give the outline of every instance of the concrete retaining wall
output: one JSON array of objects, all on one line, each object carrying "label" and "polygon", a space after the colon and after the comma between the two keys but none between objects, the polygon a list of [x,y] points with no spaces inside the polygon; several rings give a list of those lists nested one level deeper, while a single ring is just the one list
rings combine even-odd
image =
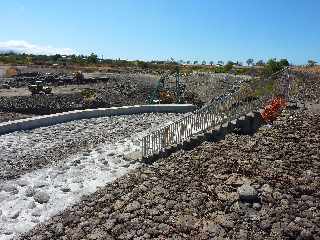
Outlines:
[{"label": "concrete retaining wall", "polygon": [[197,108],[193,105],[189,104],[162,104],[160,105],[141,105],[129,106],[106,108],[80,110],[48,115],[30,118],[0,123],[0,135],[5,134],[16,131],[26,130],[58,124],[75,120],[85,119],[119,115],[124,115],[139,114],[155,112],[160,113],[182,113],[194,111]]},{"label": "concrete retaining wall", "polygon": [[167,157],[171,154],[182,149],[187,151],[192,149],[198,146],[205,141],[211,142],[215,142],[224,139],[227,134],[234,132],[241,134],[252,134],[258,130],[264,123],[260,113],[264,110],[260,110],[256,112],[251,112],[234,120],[221,125],[214,128],[213,129],[209,129],[205,132],[192,137],[184,142],[170,146],[165,149],[159,153],[156,153],[148,157],[143,159],[144,163],[150,164],[157,160],[157,159]]}]

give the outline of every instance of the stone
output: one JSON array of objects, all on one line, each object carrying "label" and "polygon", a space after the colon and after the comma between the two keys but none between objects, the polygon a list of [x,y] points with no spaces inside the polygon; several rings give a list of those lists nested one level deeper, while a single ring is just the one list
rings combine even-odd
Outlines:
[{"label": "stone", "polygon": [[64,231],[64,225],[61,223],[59,223],[55,226],[54,231],[57,236],[59,236],[63,235]]},{"label": "stone", "polygon": [[141,152],[137,151],[138,152],[132,152],[125,155],[124,154],[124,158],[125,160],[135,162],[141,160],[142,158]]},{"label": "stone", "polygon": [[311,232],[305,229],[303,229],[300,234],[300,238],[304,240],[309,240],[313,239],[313,236]]},{"label": "stone", "polygon": [[32,197],[35,193],[35,192],[34,188],[30,187],[28,187],[25,192],[25,195],[28,197]]},{"label": "stone", "polygon": [[22,211],[19,210],[15,211],[9,216],[11,219],[15,219],[18,218],[21,212]]},{"label": "stone", "polygon": [[60,188],[62,192],[70,192],[71,190],[69,187],[65,186]]},{"label": "stone", "polygon": [[50,197],[46,192],[37,192],[33,197],[35,201],[41,204],[46,203],[49,201]]},{"label": "stone", "polygon": [[6,229],[3,233],[5,234],[3,235],[12,235],[13,233],[13,231],[7,230]]},{"label": "stone", "polygon": [[33,201],[31,201],[28,205],[29,210],[30,209],[34,209],[36,206],[35,202]]},{"label": "stone", "polygon": [[13,194],[17,194],[18,193],[18,189],[13,185],[9,184],[6,184],[2,186],[1,189],[6,192]]},{"label": "stone", "polygon": [[76,159],[72,164],[74,165],[72,166],[78,166],[81,162],[81,160],[80,159]]},{"label": "stone", "polygon": [[238,192],[240,200],[246,202],[255,202],[259,201],[258,194],[258,193],[252,186],[245,184],[238,188]]},{"label": "stone", "polygon": [[118,200],[113,204],[113,208],[116,210],[117,210],[121,209],[124,205],[125,203],[122,201]]},{"label": "stone", "polygon": [[296,238],[299,234],[301,230],[299,226],[299,225],[294,222],[290,222],[285,229],[285,232],[288,236]]},{"label": "stone", "polygon": [[259,210],[260,210],[262,206],[261,205],[260,203],[253,203],[252,207],[254,208],[252,209]]},{"label": "stone", "polygon": [[140,208],[140,203],[137,201],[135,201],[127,205],[126,209],[125,210],[125,211],[130,212],[137,210]]},{"label": "stone", "polygon": [[18,183],[16,184],[22,187],[26,186],[30,184],[27,180],[19,180],[15,183]]},{"label": "stone", "polygon": [[42,188],[48,185],[46,182],[38,182],[34,184],[34,188]]},{"label": "stone", "polygon": [[261,188],[262,191],[268,193],[272,193],[273,191],[272,187],[268,184],[264,184]]},{"label": "stone", "polygon": [[187,231],[189,231],[198,227],[200,222],[199,219],[196,218],[191,215],[183,215],[185,216],[181,216],[176,219],[176,224],[180,226],[183,229]]},{"label": "stone", "polygon": [[207,223],[206,221],[203,227],[203,231],[207,232],[215,236],[220,237],[224,237],[226,234],[225,230],[218,224],[215,223],[211,221],[208,221]]},{"label": "stone", "polygon": [[0,192],[0,203],[5,200],[8,196],[7,197],[7,193]]},{"label": "stone", "polygon": [[231,218],[224,215],[218,215],[215,220],[218,223],[223,227],[228,229],[232,229],[234,227],[234,223],[233,220],[229,219]]},{"label": "stone", "polygon": [[158,228],[160,232],[164,234],[168,234],[170,232],[171,228],[169,225],[162,223],[158,225]]},{"label": "stone", "polygon": [[271,224],[269,220],[263,220],[260,224],[260,228],[265,231],[271,228]]},{"label": "stone", "polygon": [[35,217],[37,217],[41,216],[41,212],[40,209],[37,209],[33,211],[31,215]]},{"label": "stone", "polygon": [[109,240],[113,239],[112,236],[111,236],[106,232],[100,229],[96,229],[92,232],[94,233],[89,234],[88,237],[89,240],[98,240],[111,239]]},{"label": "stone", "polygon": [[117,153],[113,152],[110,152],[106,155],[109,156],[113,156]]},{"label": "stone", "polygon": [[102,163],[104,166],[109,167],[110,166],[108,160],[103,160]]},{"label": "stone", "polygon": [[107,231],[111,230],[114,226],[116,221],[115,219],[107,219],[103,225],[103,226]]}]

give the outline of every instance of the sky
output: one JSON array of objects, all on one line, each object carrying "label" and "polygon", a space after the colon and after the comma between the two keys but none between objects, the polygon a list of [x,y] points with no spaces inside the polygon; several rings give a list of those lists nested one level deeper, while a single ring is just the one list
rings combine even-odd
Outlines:
[{"label": "sky", "polygon": [[52,1],[34,0],[0,0],[0,21],[1,25],[0,38],[0,49],[13,49],[28,53],[61,54],[89,54],[93,52],[104,58],[118,58],[132,60],[165,60],[170,58],[194,61],[245,61],[249,58],[266,60],[272,58],[287,58],[292,64],[304,64],[310,59],[320,62],[320,0],[314,0],[167,0],[56,0]]}]

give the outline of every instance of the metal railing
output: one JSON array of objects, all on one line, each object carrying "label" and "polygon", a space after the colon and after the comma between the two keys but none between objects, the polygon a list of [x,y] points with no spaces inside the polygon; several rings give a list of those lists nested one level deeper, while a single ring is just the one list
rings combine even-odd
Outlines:
[{"label": "metal railing", "polygon": [[[267,79],[260,81],[250,88],[262,89],[260,95],[255,97],[248,97],[248,93],[245,89],[241,89],[237,92],[219,101],[215,101],[194,112],[187,115],[177,121],[152,132],[141,139],[142,155],[143,157],[147,157],[155,153],[159,153],[165,148],[171,145],[181,143],[196,134],[200,134],[209,129],[223,124],[239,117],[251,111],[257,110],[262,107],[269,100],[275,95],[287,92],[289,82],[286,80],[289,76],[288,72],[289,68],[287,68],[277,73],[272,75]],[[272,83],[272,91],[264,91],[262,90]]]}]

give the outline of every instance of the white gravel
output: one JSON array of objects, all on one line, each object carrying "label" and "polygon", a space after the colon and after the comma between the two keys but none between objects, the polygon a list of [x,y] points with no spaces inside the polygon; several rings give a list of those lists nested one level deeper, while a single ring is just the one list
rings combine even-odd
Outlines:
[{"label": "white gravel", "polygon": [[[80,148],[78,152],[56,162],[47,164],[43,167],[35,166],[33,171],[27,171],[20,175],[17,170],[17,175],[12,180],[0,179],[0,240],[14,239],[18,234],[28,231],[38,223],[43,222],[63,210],[79,201],[83,195],[91,194],[101,187],[141,165],[139,161],[127,157],[131,154],[139,152],[140,148],[138,138],[160,126],[182,116],[174,114],[145,114],[143,115],[136,115],[76,121],[49,127],[37,129],[30,131],[9,134],[0,137],[0,143],[3,149],[0,153],[0,164],[6,171],[5,164],[9,160],[11,169],[18,169],[22,155],[28,155],[31,159],[45,153],[44,149],[58,150],[68,138],[73,142],[80,138],[94,138],[104,133],[110,133],[104,138],[104,142],[88,148]],[[30,161],[25,164],[33,165],[38,163]]]},{"label": "white gravel", "polygon": [[21,176],[17,179],[8,181],[4,184],[0,193],[0,209],[1,213],[0,220],[0,239],[13,239],[17,234],[28,231],[38,223],[43,222],[71,205],[79,201],[83,195],[91,194],[97,190],[97,187],[101,187],[140,165],[141,162],[125,160],[124,155],[140,149],[130,141],[121,142],[112,145],[101,145],[91,151],[76,155],[68,159],[57,166],[39,169]]},{"label": "white gravel", "polygon": [[17,132],[0,136],[0,144],[1,148],[0,155],[0,185],[2,180],[12,179],[18,176],[39,168],[55,164],[75,154],[88,150],[101,143],[114,143],[124,139],[133,139],[137,137],[133,134],[138,134],[150,129],[156,128],[160,125],[181,117],[179,114],[155,114],[150,114],[119,116],[74,121],[53,126],[35,129],[31,131]]}]

